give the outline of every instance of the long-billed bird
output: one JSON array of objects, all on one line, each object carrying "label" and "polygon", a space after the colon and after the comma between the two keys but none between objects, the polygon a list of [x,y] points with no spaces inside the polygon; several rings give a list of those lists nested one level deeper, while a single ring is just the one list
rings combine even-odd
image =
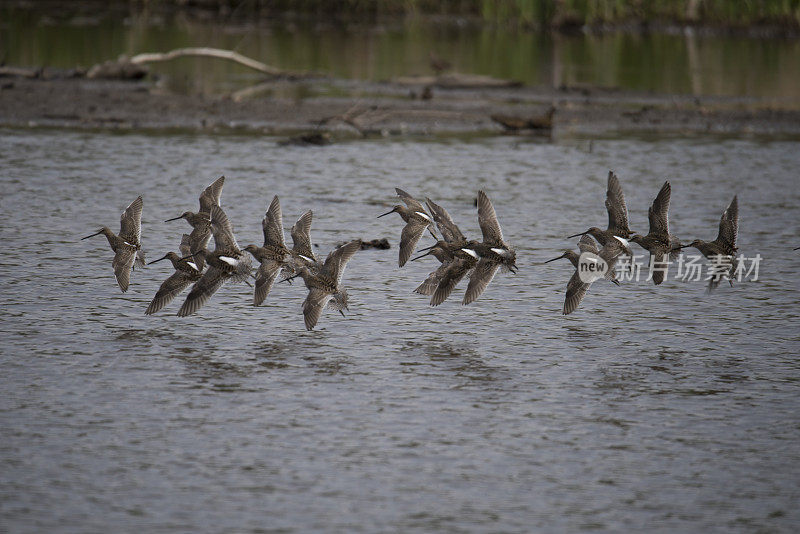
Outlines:
[{"label": "long-billed bird", "polygon": [[[223,175],[206,187],[199,197],[199,202],[200,208],[198,212],[185,211],[179,216],[166,220],[165,222],[184,219],[193,227],[193,231],[189,235],[189,244],[192,252],[206,248],[210,240],[212,232],[211,225],[211,218],[210,214],[212,206],[220,206],[220,200],[225,178]],[[199,268],[202,271],[204,259],[201,254],[194,258]]]},{"label": "long-billed bird", "polygon": [[[595,241],[589,235],[583,235],[578,244],[580,253],[573,250],[566,250],[562,255],[543,262],[544,264],[559,260],[564,258],[568,259],[575,269],[578,269],[578,264],[582,253],[586,252],[598,255],[600,251],[598,249]],[[604,276],[607,279],[616,285],[620,285],[616,272],[613,269],[609,268]]]},{"label": "long-billed bird", "polygon": [[428,198],[426,204],[435,221],[443,239],[428,248],[428,252],[419,256],[415,260],[431,254],[442,263],[428,278],[414,290],[418,293],[431,296],[430,306],[438,306],[446,300],[458,284],[475,266],[478,260],[477,254],[471,249],[465,247],[478,242],[469,242],[446,210]]},{"label": "long-billed bird", "polygon": [[299,266],[297,275],[302,277],[309,292],[303,304],[303,311],[306,330],[312,330],[316,325],[326,305],[330,305],[344,316],[344,310],[348,308],[348,296],[346,290],[340,287],[343,274],[347,263],[361,247],[361,240],[354,240],[333,250],[327,257],[323,265],[318,269],[311,269],[303,264]]},{"label": "long-billed bird", "polygon": [[424,295],[431,295],[430,306],[438,306],[444,302],[463,278],[474,269],[478,261],[476,253],[470,249],[462,249],[449,247],[445,242],[439,241],[434,245],[428,248],[428,252],[413,259],[416,260],[428,255],[434,255],[442,264],[434,271],[414,291]]},{"label": "long-billed bird", "polygon": [[265,300],[274,283],[276,276],[291,257],[290,252],[285,244],[282,217],[282,212],[277,194],[272,200],[262,220],[262,227],[264,239],[264,245],[260,247],[250,244],[243,249],[250,253],[260,264],[256,275],[253,305],[258,306]]},{"label": "long-billed bird", "polygon": [[145,265],[145,257],[141,245],[141,218],[144,199],[140,196],[123,211],[120,220],[120,231],[118,235],[113,233],[108,227],[101,228],[98,232],[82,238],[82,240],[102,234],[106,237],[115,255],[112,264],[116,280],[122,292],[126,292],[129,286],[131,270],[136,266],[141,267]]},{"label": "long-billed bird", "polygon": [[399,188],[395,188],[397,194],[404,202],[407,206],[396,205],[388,212],[378,216],[378,218],[397,212],[406,223],[401,233],[401,237],[399,255],[399,266],[403,267],[413,253],[416,246],[425,230],[428,229],[435,240],[436,236],[431,228],[433,221],[427,213],[421,203],[406,192]]},{"label": "long-billed bird", "polygon": [[623,192],[618,178],[613,171],[609,171],[607,189],[607,196],[605,201],[605,205],[608,213],[608,227],[605,231],[597,227],[590,227],[587,231],[569,236],[567,238],[572,238],[588,234],[595,238],[601,246],[605,246],[613,236],[617,236],[627,239],[632,235],[628,223],[628,212]]},{"label": "long-billed bird", "polygon": [[738,228],[738,199],[736,195],[721,216],[717,238],[712,241],[705,241],[697,239],[686,245],[677,248],[685,248],[692,247],[697,249],[707,258],[712,260],[719,269],[710,279],[708,289],[710,291],[717,287],[722,277],[727,278],[731,286],[733,286],[733,274],[735,267],[735,260],[738,250],[737,246]]},{"label": "long-billed bird", "polygon": [[178,296],[187,286],[199,280],[203,274],[193,260],[190,245],[190,238],[189,234],[183,234],[179,249],[182,254],[179,255],[171,251],[161,258],[148,263],[152,264],[168,258],[172,264],[175,272],[163,282],[145,312],[148,315],[156,313]]},{"label": "long-billed bird", "polygon": [[480,190],[477,197],[478,213],[478,222],[482,232],[483,242],[472,242],[464,247],[463,250],[473,252],[478,261],[473,271],[462,303],[466,305],[476,300],[484,291],[493,278],[500,267],[515,273],[517,269],[515,264],[516,252],[508,246],[503,239],[502,231],[492,204],[485,192]]},{"label": "long-billed bird", "polygon": [[179,316],[187,316],[194,313],[207,302],[225,281],[244,282],[251,276],[251,258],[239,249],[234,235],[232,226],[226,214],[219,206],[213,205],[210,210],[211,228],[215,243],[215,250],[211,252],[204,248],[192,252],[193,257],[202,257],[209,266],[200,279],[194,284],[190,292],[177,314]]},{"label": "long-billed bird", "polygon": [[680,243],[675,236],[671,235],[669,231],[668,214],[671,192],[671,184],[667,181],[663,185],[648,211],[649,223],[649,232],[645,237],[637,233],[630,237],[630,241],[635,242],[650,252],[650,266],[652,278],[655,285],[661,284],[664,280],[668,259],[676,248],[680,248]]},{"label": "long-billed bird", "polygon": [[580,304],[593,281],[589,278],[581,277],[579,263],[583,255],[587,253],[592,255],[585,258],[587,262],[597,261],[597,256],[605,262],[603,277],[618,285],[619,285],[614,268],[619,256],[625,253],[630,253],[628,245],[619,238],[613,240],[599,250],[590,236],[584,234],[578,244],[580,254],[570,250],[558,257],[545,261],[548,263],[559,259],[566,258],[574,265],[575,271],[567,284],[565,299],[562,311],[564,315],[572,313]]}]

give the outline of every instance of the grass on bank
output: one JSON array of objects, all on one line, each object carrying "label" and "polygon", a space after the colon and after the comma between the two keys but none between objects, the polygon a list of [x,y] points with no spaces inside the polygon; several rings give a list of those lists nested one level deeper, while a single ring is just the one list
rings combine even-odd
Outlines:
[{"label": "grass on bank", "polygon": [[544,27],[557,27],[610,24],[645,23],[667,23],[738,27],[753,25],[773,25],[800,28],[800,0],[138,0],[143,4],[169,4],[241,11],[300,12],[306,13],[380,16],[385,15],[425,14],[464,15],[477,16],[488,22],[505,23]]}]

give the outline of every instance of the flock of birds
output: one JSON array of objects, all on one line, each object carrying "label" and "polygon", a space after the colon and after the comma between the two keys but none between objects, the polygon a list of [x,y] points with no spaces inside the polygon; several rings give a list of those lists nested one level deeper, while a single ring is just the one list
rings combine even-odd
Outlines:
[{"label": "flock of birds", "polygon": [[[231,223],[220,205],[220,198],[225,179],[223,175],[207,187],[199,197],[200,208],[198,212],[187,211],[165,222],[184,219],[192,226],[191,234],[183,234],[179,248],[180,254],[171,251],[149,264],[167,259],[171,261],[175,272],[163,282],[145,312],[149,315],[157,312],[166,306],[191,284],[192,288],[177,313],[178,317],[196,313],[225,282],[249,283],[249,278],[254,278],[255,284],[253,305],[259,306],[266,299],[279,273],[284,272],[283,281],[289,281],[298,276],[302,277],[309,291],[303,305],[303,310],[306,329],[313,329],[326,305],[342,312],[347,308],[347,291],[339,287],[346,264],[361,246],[360,240],[355,240],[334,249],[322,263],[314,254],[310,234],[313,213],[309,210],[304,213],[290,230],[293,246],[290,250],[285,243],[281,209],[278,197],[274,197],[262,221],[264,246],[249,245],[241,249],[237,243]],[[107,226],[83,240],[103,233],[116,254],[112,263],[118,285],[123,292],[127,291],[132,268],[146,264],[141,247],[141,218],[143,203],[141,196],[126,208],[121,217],[121,230],[117,236]],[[260,264],[253,275],[252,257]],[[213,252],[207,248],[212,236],[215,244]]]},{"label": "flock of birds", "polygon": [[[581,254],[570,251],[545,263],[563,258],[569,259],[576,269],[567,286],[563,314],[569,314],[577,308],[592,283],[581,278],[578,268],[578,261],[582,254],[590,253],[604,260],[608,267],[604,277],[619,286],[614,267],[618,259],[624,254],[630,258],[632,268],[633,255],[628,242],[636,243],[650,253],[650,263],[651,277],[655,285],[660,285],[664,280],[669,262],[677,257],[683,248],[694,247],[710,260],[717,268],[709,280],[709,291],[717,287],[722,279],[727,279],[731,285],[736,264],[738,225],[738,200],[736,195],[722,214],[717,238],[712,241],[695,240],[685,245],[670,231],[668,214],[671,194],[671,184],[666,180],[648,210],[649,232],[645,235],[634,233],[629,228],[627,207],[621,185],[615,172],[609,171],[605,204],[608,214],[608,225],[605,231],[595,226],[568,238],[582,236],[578,246]],[[598,250],[590,236],[602,247]]]},{"label": "flock of birds", "polygon": [[[198,311],[225,282],[254,283],[253,305],[263,304],[280,273],[284,282],[301,276],[308,291],[303,307],[305,327],[310,330],[314,329],[326,305],[343,314],[348,308],[348,293],[340,284],[347,263],[361,247],[361,240],[353,240],[336,248],[321,262],[314,253],[310,235],[313,214],[311,210],[302,214],[290,230],[293,245],[290,249],[285,242],[280,199],[275,195],[262,220],[264,244],[239,247],[231,223],[219,204],[225,177],[221,176],[200,194],[198,212],[187,211],[169,221],[184,219],[192,226],[192,232],[182,235],[178,253],[170,251],[150,264],[169,259],[175,272],[163,282],[144,313],[153,314],[165,307],[187,287],[193,286],[176,315],[185,317]],[[402,202],[378,218],[397,212],[406,224],[402,230],[399,251],[399,266],[431,255],[441,263],[414,291],[430,297],[430,306],[438,306],[448,298],[463,278],[470,278],[461,304],[467,305],[479,298],[499,270],[517,272],[516,251],[506,243],[493,205],[484,191],[477,191],[478,222],[482,235],[482,240],[467,239],[445,209],[429,198],[423,204],[401,189],[395,189]],[[666,263],[684,248],[693,247],[713,261],[724,259],[723,269],[710,279],[709,289],[716,287],[723,278],[732,282],[738,230],[738,204],[736,195],[722,214],[717,238],[712,241],[695,240],[685,246],[669,231],[668,214],[671,191],[670,182],[665,182],[649,209],[649,234],[642,235],[631,232],[624,195],[617,176],[609,171],[605,205],[608,212],[608,227],[604,230],[594,226],[569,238],[580,236],[579,253],[571,250],[544,263],[566,258],[574,265],[575,271],[567,284],[563,314],[573,313],[592,284],[579,274],[579,262],[586,252],[601,259],[608,265],[602,276],[619,286],[614,267],[622,254],[634,258],[629,242],[636,243],[650,252],[652,278],[655,285],[663,283]],[[132,269],[146,265],[141,243],[142,197],[138,197],[122,212],[120,233],[115,235],[107,226],[82,239],[104,234],[115,254],[112,264],[118,285],[123,292],[127,291]],[[420,240],[427,231],[436,240],[434,245],[418,250],[425,253],[411,259]],[[213,236],[215,246],[213,252],[207,248]],[[259,263],[254,275],[252,258]]]}]

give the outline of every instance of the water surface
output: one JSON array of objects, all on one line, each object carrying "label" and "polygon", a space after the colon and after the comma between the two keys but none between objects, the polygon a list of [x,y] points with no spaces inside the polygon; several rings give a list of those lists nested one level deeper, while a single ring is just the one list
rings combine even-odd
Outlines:
[{"label": "water surface", "polygon": [[[0,522],[8,532],[219,531],[449,532],[563,530],[795,531],[799,526],[800,452],[797,271],[800,228],[797,143],[696,138],[599,140],[544,144],[504,137],[470,140],[405,140],[344,143],[317,149],[283,147],[264,137],[114,134],[95,132],[2,130],[0,160],[0,234],[5,245],[0,274],[3,290],[0,425]],[[142,314],[161,281],[172,272],[165,261],[134,273],[128,294],[117,289],[111,269],[112,254],[102,237],[79,241],[104,223],[116,230],[120,211],[140,193],[144,196],[143,241],[150,260],[175,249],[188,224],[162,221],[196,206],[198,192],[221,173],[227,177],[222,199],[242,245],[261,240],[260,220],[274,193],[280,195],[287,228],[305,209],[314,209],[312,236],[323,256],[335,243],[357,237],[399,240],[400,218],[374,219],[394,201],[393,186],[437,199],[471,237],[478,233],[473,197],[483,187],[493,200],[506,237],[518,250],[519,275],[499,274],[476,304],[460,306],[463,287],[437,309],[411,290],[435,267],[432,259],[397,268],[397,250],[358,252],[344,273],[352,304],[348,318],[326,311],[315,332],[304,331],[300,307],[305,294],[302,284],[276,286],[263,307],[253,309],[249,287],[227,285],[194,317],[177,318],[180,299],[153,317]],[[647,283],[595,284],[576,313],[562,317],[563,290],[572,270],[566,262],[538,265],[574,243],[563,237],[605,221],[604,192],[609,167],[623,180],[634,230],[645,230],[647,207],[665,179],[672,182],[671,224],[680,237],[712,239],[723,208],[737,192],[741,211],[740,251],[764,256],[759,278],[706,295],[703,284],[668,280],[658,288]]]}]

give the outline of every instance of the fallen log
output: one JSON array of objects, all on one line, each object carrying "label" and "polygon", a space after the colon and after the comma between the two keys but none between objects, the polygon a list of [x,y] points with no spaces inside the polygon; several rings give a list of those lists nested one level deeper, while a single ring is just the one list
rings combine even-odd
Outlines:
[{"label": "fallen log", "polygon": [[0,66],[0,77],[11,77],[34,78],[38,78],[42,76],[43,70],[41,67],[31,68],[8,66]]},{"label": "fallen log", "polygon": [[138,54],[132,57],[121,56],[116,60],[111,60],[94,66],[87,72],[87,77],[92,78],[117,79],[140,79],[149,72],[145,64],[168,61],[183,57],[207,57],[232,61],[272,77],[298,78],[319,75],[311,73],[286,71],[266,64],[233,51],[206,47],[189,47],[177,49],[162,53],[155,52]]},{"label": "fallen log", "polygon": [[130,62],[136,65],[147,63],[169,61],[177,58],[191,56],[198,57],[208,57],[228,60],[233,61],[260,72],[273,76],[282,76],[287,74],[287,72],[242,55],[234,51],[228,50],[204,47],[191,47],[178,49],[163,53],[146,53],[138,54],[130,58]]},{"label": "fallen log", "polygon": [[508,80],[495,78],[488,76],[473,74],[465,74],[453,72],[434,76],[403,76],[392,79],[391,81],[400,85],[411,85],[432,86],[440,88],[463,89],[497,88],[510,87],[519,87],[523,85],[521,82],[514,80]]}]

